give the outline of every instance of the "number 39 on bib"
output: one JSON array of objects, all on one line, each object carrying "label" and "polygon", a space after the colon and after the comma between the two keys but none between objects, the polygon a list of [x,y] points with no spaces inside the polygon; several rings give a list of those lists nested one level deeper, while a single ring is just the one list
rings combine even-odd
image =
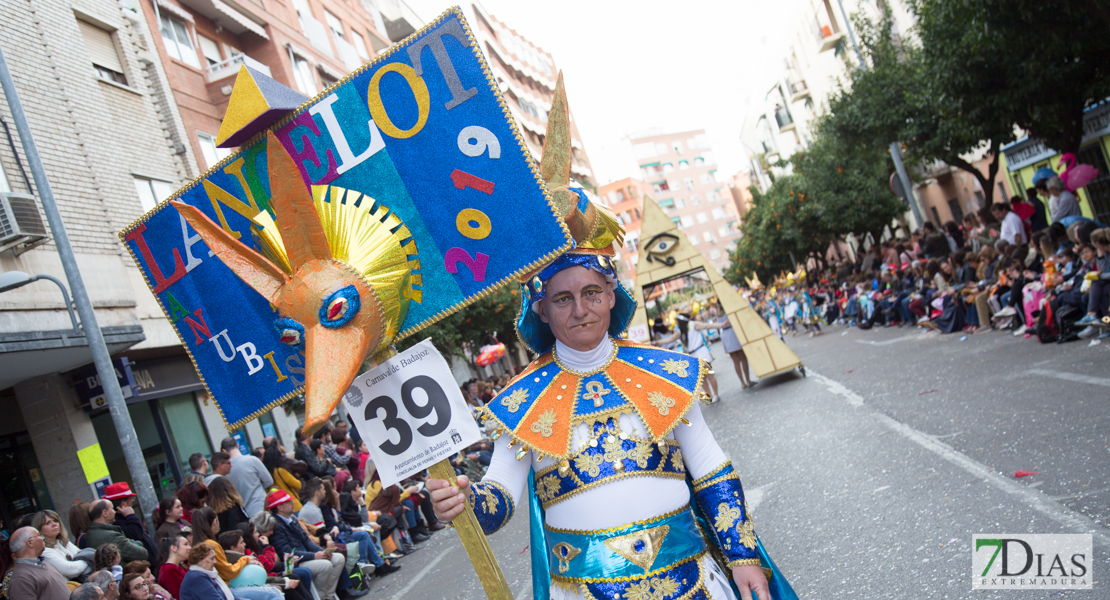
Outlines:
[{"label": "number 39 on bib", "polygon": [[344,396],[343,401],[351,419],[368,448],[385,488],[425,469],[435,463],[448,458],[480,440],[481,435],[471,409],[465,402],[448,364],[431,342],[426,339],[357,378]]}]

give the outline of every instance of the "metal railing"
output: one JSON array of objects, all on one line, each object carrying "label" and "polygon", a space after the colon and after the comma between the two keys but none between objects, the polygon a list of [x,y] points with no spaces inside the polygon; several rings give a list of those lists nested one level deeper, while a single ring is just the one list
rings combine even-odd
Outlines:
[{"label": "metal railing", "polygon": [[240,54],[215,64],[209,65],[206,69],[208,82],[212,83],[228,77],[233,76],[238,73],[240,65],[245,65],[266,75],[271,77],[271,71],[268,66],[244,54]]}]

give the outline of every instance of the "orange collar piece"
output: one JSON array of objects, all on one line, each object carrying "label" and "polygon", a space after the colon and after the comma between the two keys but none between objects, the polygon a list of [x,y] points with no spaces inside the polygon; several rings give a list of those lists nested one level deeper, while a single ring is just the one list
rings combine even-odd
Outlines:
[{"label": "orange collar piece", "polygon": [[570,458],[572,434],[575,426],[618,418],[622,414],[635,415],[643,424],[654,442],[659,442],[682,420],[698,396],[708,365],[688,355],[626,340],[613,339],[614,351],[606,363],[593,371],[579,372],[563,366],[552,350],[534,361],[483,409],[483,416],[494,421],[493,431],[511,435],[513,443],[537,453],[538,457],[550,456],[557,460]]}]

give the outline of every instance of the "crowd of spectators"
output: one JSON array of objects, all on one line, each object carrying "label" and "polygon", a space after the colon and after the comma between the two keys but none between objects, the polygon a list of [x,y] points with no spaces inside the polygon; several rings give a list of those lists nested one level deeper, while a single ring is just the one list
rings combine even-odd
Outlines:
[{"label": "crowd of spectators", "polygon": [[[951,221],[939,228],[929,222],[909,237],[874,244],[856,259],[833,263],[823,272],[811,274],[804,287],[827,323],[837,322],[864,329],[879,326],[917,326],[939,329],[942,333],[1004,331],[1045,343],[1110,338],[1110,230],[1102,223],[1082,216],[1077,200],[1056,176],[1027,191],[1027,198],[1016,197],[964,217],[962,225]],[[765,308],[776,303],[775,298],[757,294],[755,300]],[[1039,197],[1046,197],[1049,213]]]},{"label": "crowd of spectators", "polygon": [[[328,600],[363,596],[371,580],[401,570],[400,560],[446,526],[436,518],[424,484],[427,472],[385,488],[364,443],[341,421],[307,437],[297,433],[296,446],[290,453],[275,437],[266,437],[262,447],[244,455],[236,439],[228,436],[211,456],[191,455],[185,480],[174,496],[163,499],[150,512],[154,530],[149,531],[141,518],[136,496],[125,482],[110,484],[100,500],[73,503],[67,525],[57,513],[47,510],[20,517],[0,540],[0,599],[89,600],[281,600]],[[488,440],[451,459],[458,472],[480,481],[493,451]],[[479,403],[486,382],[474,387]]]}]

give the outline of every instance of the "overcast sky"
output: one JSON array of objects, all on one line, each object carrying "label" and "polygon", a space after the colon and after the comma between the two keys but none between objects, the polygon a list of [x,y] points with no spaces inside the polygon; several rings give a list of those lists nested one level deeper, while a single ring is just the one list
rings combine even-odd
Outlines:
[{"label": "overcast sky", "polygon": [[[554,3],[529,0],[482,0],[482,5],[490,13],[551,55],[564,75],[569,102],[600,185],[639,173],[625,137],[656,126],[668,133],[703,128],[708,132],[723,177],[731,176],[746,164],[738,138],[749,103],[757,103],[781,74],[785,50],[782,2],[747,0],[641,0],[562,0]],[[458,3],[444,0],[405,0],[419,16],[429,22],[447,8]]]}]

